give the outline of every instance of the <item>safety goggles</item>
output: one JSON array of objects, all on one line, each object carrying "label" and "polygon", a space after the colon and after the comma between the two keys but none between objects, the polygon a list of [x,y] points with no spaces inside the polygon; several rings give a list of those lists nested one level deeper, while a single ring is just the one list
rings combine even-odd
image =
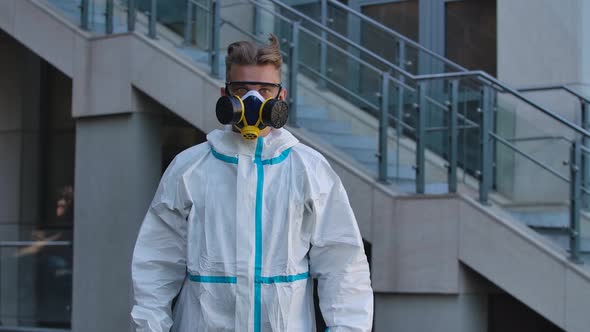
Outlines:
[{"label": "safety goggles", "polygon": [[241,97],[251,90],[255,90],[259,92],[262,97],[266,99],[273,98],[278,98],[283,86],[279,83],[260,82],[254,81],[234,81],[232,82],[225,82],[225,90],[227,95],[233,95]]}]

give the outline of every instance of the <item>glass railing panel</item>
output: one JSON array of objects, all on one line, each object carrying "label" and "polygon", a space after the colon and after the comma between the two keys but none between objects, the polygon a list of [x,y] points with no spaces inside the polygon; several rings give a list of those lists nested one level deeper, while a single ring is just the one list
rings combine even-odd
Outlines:
[{"label": "glass railing panel", "polygon": [[107,10],[107,0],[89,0],[89,29],[95,33],[100,34],[106,34],[107,30],[107,16],[106,18]]},{"label": "glass railing panel", "polygon": [[[88,12],[87,16],[88,30],[92,31],[97,34],[107,34],[106,27],[107,0],[88,0]],[[83,17],[82,8],[82,2],[79,0],[45,0],[51,5],[62,13],[66,17],[79,26],[82,26],[83,22],[82,15]]]},{"label": "glass railing panel", "polygon": [[58,9],[61,13],[79,27],[81,24],[81,15],[82,15],[80,6],[81,2],[80,0],[46,0],[52,7]]},{"label": "glass railing panel", "polygon": [[[495,119],[495,133],[503,138],[524,153],[561,174],[567,175],[569,171],[567,164],[570,154],[571,142],[578,137],[572,130],[523,102],[509,95],[499,94]],[[530,191],[519,189],[528,187],[525,179],[535,175],[534,171],[542,171],[537,167],[529,171],[525,165],[519,165],[507,157],[506,160],[497,160],[496,168],[510,169],[514,172],[496,172],[497,181],[501,181],[502,177],[506,178],[502,182],[513,183],[512,189],[501,193],[516,203],[523,204],[532,204],[537,201],[550,202],[549,197],[553,197],[555,201],[560,201],[562,197],[568,197],[568,191],[556,191],[550,182],[546,183],[543,190]],[[504,161],[513,165],[503,165]]]},{"label": "glass railing panel", "polygon": [[[421,74],[451,72],[461,70],[458,66],[447,60],[421,48],[416,43],[411,41],[412,37],[417,38],[417,33],[409,39],[397,35],[382,24],[376,23],[369,18],[365,18],[341,7],[329,0],[326,5],[327,16],[323,19],[320,1],[302,4],[297,4],[292,6],[316,22],[325,24],[330,29],[372,52],[387,62],[399,67],[413,74]],[[363,53],[362,58],[378,67],[384,66],[384,62],[378,60],[373,57]],[[303,25],[309,24],[304,18]],[[410,31],[417,30],[417,26]]]},{"label": "glass railing panel", "polygon": [[[449,98],[444,87],[444,81],[440,80],[423,82],[422,86],[427,88],[424,103],[420,105],[420,115],[425,117],[424,123],[425,161],[425,181],[427,193],[442,193],[447,192],[447,178],[445,166],[449,156],[448,144],[449,126],[448,116],[449,112],[446,102]],[[433,186],[437,186],[434,188],[428,188]],[[445,102],[438,101],[443,99]]]},{"label": "glass railing panel", "polygon": [[416,127],[414,114],[416,113],[417,92],[415,88],[400,81],[396,78],[391,78],[389,85],[389,104],[388,111],[390,128],[388,133],[387,172],[389,180],[392,182],[396,189],[403,192],[412,193],[416,193],[416,145],[415,141]]},{"label": "glass railing panel", "polygon": [[[324,44],[322,50],[319,36],[315,35],[312,31],[302,28],[300,32],[298,41],[301,49],[306,48],[306,52],[297,60],[301,75],[298,81],[299,100],[297,108],[297,116],[300,125],[334,147],[360,168],[365,170],[372,176],[377,176],[378,132],[377,111],[379,107],[379,91],[381,83],[380,72],[371,66],[358,60],[352,56],[344,49],[334,44]],[[322,52],[326,52],[327,60],[325,68],[320,60]],[[362,76],[362,85],[356,84]],[[359,108],[366,111],[359,113]],[[356,80],[350,79],[355,76]]]},{"label": "glass railing panel", "polygon": [[481,123],[481,86],[473,82],[469,79],[462,79],[458,81],[459,86],[458,107],[458,125],[459,129],[458,136],[458,165],[463,171],[461,179],[463,183],[471,185],[474,184],[472,180],[477,178],[478,174],[481,169],[481,147],[480,149],[481,133],[480,129]]},{"label": "glass railing panel", "polygon": [[314,80],[319,81],[321,77],[327,75],[326,71],[322,72],[321,53],[322,52],[320,39],[312,32],[303,28],[299,35],[299,44],[300,50],[298,62],[302,74],[305,75]]},{"label": "glass railing panel", "polygon": [[321,6],[320,1],[317,1],[313,2],[309,2],[302,4],[296,4],[292,5],[292,7],[304,15],[314,20],[319,21],[321,16]]},{"label": "glass railing panel", "polygon": [[[523,223],[541,234],[563,250],[569,250],[569,235],[570,217],[569,213],[570,203],[569,199],[570,177],[568,173],[556,170],[548,171],[548,167],[537,158],[518,151],[499,140],[495,140],[496,154],[510,155],[513,166],[498,174],[505,178],[513,176],[514,182],[503,182],[503,186],[510,186],[511,197],[503,196],[507,201],[501,205],[514,219]],[[519,150],[524,147],[520,144]]]},{"label": "glass railing panel", "polygon": [[129,18],[128,13],[129,9],[128,5],[130,0],[113,0],[113,25],[112,23],[113,29],[112,33],[124,33],[128,31],[129,25]]}]

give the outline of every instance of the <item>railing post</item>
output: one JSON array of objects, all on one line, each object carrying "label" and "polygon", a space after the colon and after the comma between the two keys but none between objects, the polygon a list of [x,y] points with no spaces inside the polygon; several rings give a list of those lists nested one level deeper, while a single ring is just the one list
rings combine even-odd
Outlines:
[{"label": "railing post", "polygon": [[422,81],[418,83],[418,106],[416,110],[418,115],[418,118],[416,126],[416,164],[415,168],[416,172],[416,193],[421,194],[425,193],[425,154],[426,134],[425,136],[427,101],[426,103],[427,89],[427,81]]},{"label": "railing post", "polygon": [[[582,138],[582,147],[587,150],[582,154],[581,179],[582,187],[587,190],[590,190],[590,154],[587,152],[590,151],[590,138],[584,135]],[[581,102],[581,110],[582,128],[586,130],[590,130],[590,103],[583,100]],[[586,194],[584,194],[582,200],[582,208],[590,208],[590,197]]]},{"label": "railing post", "polygon": [[297,116],[297,80],[299,68],[298,69],[299,51],[299,36],[300,22],[294,20],[291,31],[292,33],[288,56],[289,82],[288,81],[289,111],[289,124],[294,127],[298,127]]},{"label": "railing post", "polygon": [[106,34],[111,34],[113,33],[114,25],[114,0],[107,0],[106,3],[105,14],[104,12],[106,25],[105,30]]},{"label": "railing post", "polygon": [[136,19],[136,0],[127,0],[128,2],[128,10],[127,14],[128,26],[128,31],[132,33],[135,29]]},{"label": "railing post", "polygon": [[580,142],[577,140],[572,143],[572,146],[570,160],[570,257],[573,262],[577,263],[581,263],[580,252],[580,222],[581,184],[581,149]]},{"label": "railing post", "polygon": [[261,11],[259,8],[259,1],[253,1],[254,9],[253,30],[255,36],[261,36],[262,34],[261,19],[262,21],[261,15]]},{"label": "railing post", "polygon": [[[322,78],[327,77],[327,35],[326,31],[322,29],[320,33],[321,38],[320,43],[320,78],[317,85],[321,88],[326,88],[326,81]],[[328,23],[328,5],[327,0],[320,0],[321,9],[320,11],[321,13],[320,22],[323,27],[327,27]]]},{"label": "railing post", "polygon": [[448,132],[449,154],[448,179],[448,191],[451,193],[457,193],[457,170],[458,148],[458,115],[459,93],[459,80],[451,80],[450,85],[450,99],[448,115],[448,124],[449,128]]},{"label": "railing post", "polygon": [[211,13],[212,17],[211,21],[212,25],[212,29],[210,53],[210,58],[211,72],[212,76],[221,78],[220,67],[220,29],[221,21],[219,3],[217,0],[213,0],[211,3]]},{"label": "railing post", "polygon": [[[395,126],[396,124],[396,157],[395,161],[396,167],[396,178],[399,178],[400,174],[399,172],[400,170],[400,145],[401,137],[403,133],[403,128],[402,124],[404,119],[404,90],[405,76],[400,73],[397,77],[400,83],[397,87],[397,91],[396,120]],[[405,41],[401,40],[397,40],[398,48],[398,54],[399,66],[401,69],[405,69],[405,56],[406,52],[405,47]]]},{"label": "railing post", "polygon": [[492,87],[486,84],[482,88],[482,96],[481,119],[480,136],[481,170],[479,188],[479,199],[481,204],[488,204],[489,194],[491,187],[493,172],[493,154],[491,138],[489,134],[492,129],[493,114]]},{"label": "railing post", "polygon": [[379,131],[379,151],[378,155],[379,161],[378,180],[383,183],[388,183],[388,140],[389,118],[389,89],[390,73],[386,71],[383,71],[382,76],[380,99],[380,108]]},{"label": "railing post", "polygon": [[81,28],[84,30],[89,30],[89,0],[81,0],[80,6],[81,22]]},{"label": "railing post", "polygon": [[192,35],[194,19],[193,15],[194,13],[194,6],[192,0],[187,0],[185,21],[184,40],[184,46],[190,46],[192,38]]},{"label": "railing post", "polygon": [[153,39],[156,39],[156,30],[157,10],[157,0],[151,0],[150,3],[149,24],[148,32],[148,36]]},{"label": "railing post", "polygon": [[398,49],[398,66],[403,69],[405,69],[406,63],[406,44],[404,40],[399,40],[397,41]]}]

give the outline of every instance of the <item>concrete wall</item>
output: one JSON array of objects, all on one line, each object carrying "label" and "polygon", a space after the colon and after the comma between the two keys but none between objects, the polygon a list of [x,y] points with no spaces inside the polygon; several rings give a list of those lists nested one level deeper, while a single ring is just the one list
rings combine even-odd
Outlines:
[{"label": "concrete wall", "polygon": [[582,82],[589,79],[586,72],[581,70],[581,65],[589,58],[584,56],[590,42],[587,31],[582,28],[588,25],[587,18],[590,13],[587,2],[583,0],[557,1],[553,0],[497,0],[498,29],[497,33],[498,47],[498,78],[514,86],[554,84],[559,83]]},{"label": "concrete wall", "polygon": [[520,224],[507,221],[494,214],[492,210],[482,207],[477,203],[470,200],[463,200],[459,206],[461,219],[459,231],[460,239],[458,256],[459,260],[483,276],[556,325],[568,331],[586,331],[590,323],[590,318],[581,308],[590,306],[590,274],[587,269],[582,269],[568,261],[566,252],[557,250],[540,235]]},{"label": "concrete wall", "polygon": [[475,332],[487,331],[487,295],[440,295],[418,294],[383,294],[377,293],[375,297],[375,331],[425,332],[436,331]]},{"label": "concrete wall", "polygon": [[[588,65],[590,42],[588,20],[590,9],[588,1],[582,0],[561,1],[549,0],[497,0],[498,78],[512,86],[517,87],[574,83],[590,83]],[[511,196],[521,203],[545,202],[562,203],[567,195],[567,188],[561,180],[514,154],[503,149],[499,158],[502,162],[499,166],[505,170],[512,168],[513,172],[501,172],[498,176],[508,178],[502,183],[514,186],[502,185],[501,188],[507,196]],[[504,113],[505,118],[513,117],[514,122],[510,125],[513,136],[524,137],[550,135],[563,135],[569,138],[575,136],[572,131],[527,105],[506,96],[499,96],[499,103]],[[535,142],[521,143],[517,146],[531,155],[567,176],[569,171],[561,162],[569,158],[567,142],[557,140],[540,140]],[[580,106],[576,99],[561,93],[528,93],[527,96],[541,105],[575,123],[580,124]]]}]

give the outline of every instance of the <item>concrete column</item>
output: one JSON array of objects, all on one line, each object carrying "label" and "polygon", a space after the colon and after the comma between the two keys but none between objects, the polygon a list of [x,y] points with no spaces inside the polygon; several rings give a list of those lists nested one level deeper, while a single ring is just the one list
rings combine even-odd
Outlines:
[{"label": "concrete column", "polygon": [[376,293],[375,298],[375,332],[388,331],[411,332],[447,331],[466,332],[478,332],[487,330],[487,296],[478,294],[443,295],[425,294],[396,294]]},{"label": "concrete column", "polygon": [[130,267],[132,252],[140,225],[155,191],[161,174],[161,154],[160,121],[158,115],[146,112],[98,117],[81,118],[77,120],[76,135],[75,207],[73,305],[72,330],[77,332],[124,331],[130,327],[130,316],[132,287],[130,277]]}]

